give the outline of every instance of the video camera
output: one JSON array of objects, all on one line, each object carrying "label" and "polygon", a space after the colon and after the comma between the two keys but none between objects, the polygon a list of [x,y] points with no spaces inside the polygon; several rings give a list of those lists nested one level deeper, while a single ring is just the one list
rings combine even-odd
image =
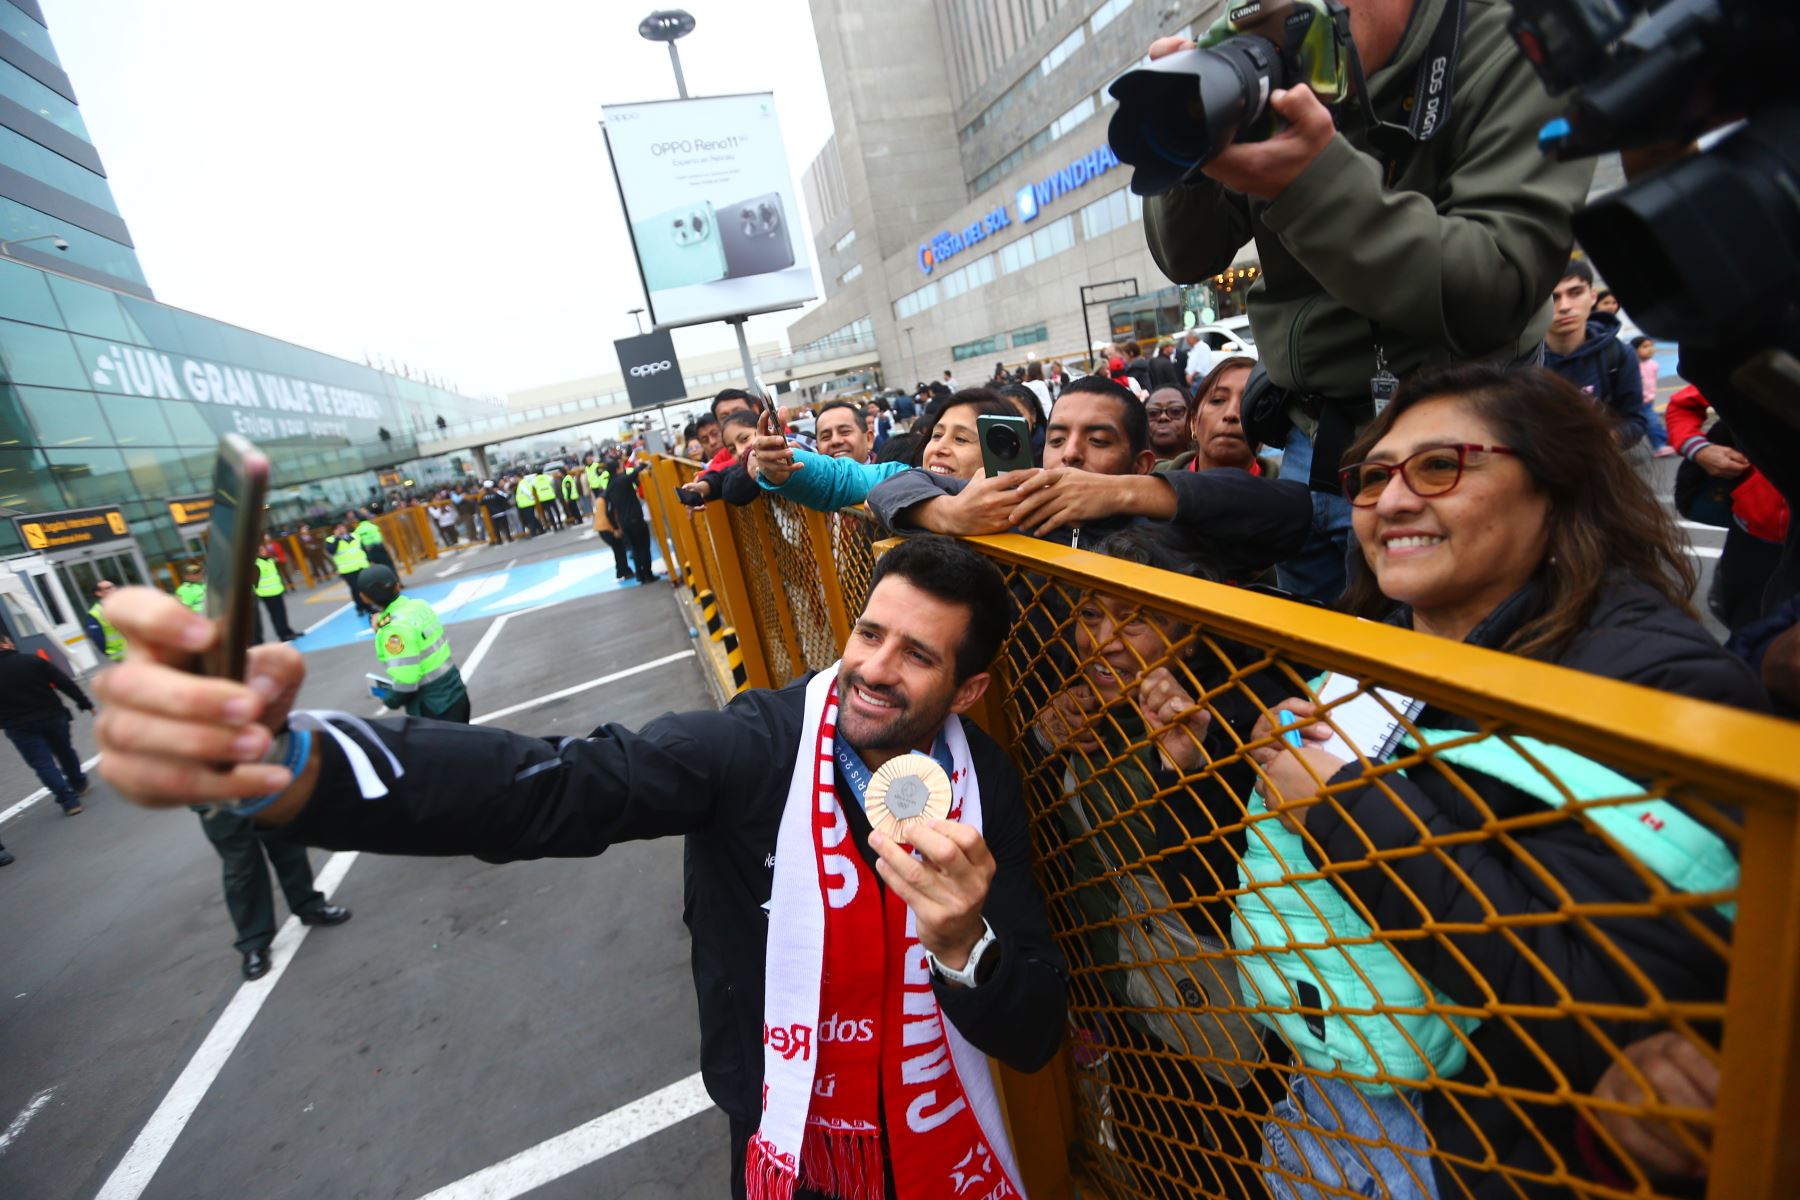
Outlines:
[{"label": "video camera", "polygon": [[1568,113],[1539,134],[1545,151],[1568,159],[1665,143],[1683,143],[1737,120],[1743,124],[1704,153],[1681,159],[1592,203],[1574,218],[1574,231],[1636,322],[1649,334],[1695,346],[1719,346],[1792,327],[1800,285],[1800,78],[1792,58],[1800,39],[1800,7],[1790,0],[1515,0],[1510,31],[1552,94],[1573,93]]}]

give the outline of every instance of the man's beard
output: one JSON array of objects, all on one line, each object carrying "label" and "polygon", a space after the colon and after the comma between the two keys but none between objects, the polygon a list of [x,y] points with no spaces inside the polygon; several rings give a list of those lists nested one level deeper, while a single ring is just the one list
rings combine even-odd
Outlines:
[{"label": "man's beard", "polygon": [[[869,685],[847,667],[840,670],[838,685],[840,693],[838,723],[839,734],[856,750],[894,751],[909,750],[934,737],[948,714],[948,705],[918,706],[900,688],[879,688]],[[886,720],[878,721],[850,708],[849,692],[853,688],[860,689],[879,700],[897,705]]]}]

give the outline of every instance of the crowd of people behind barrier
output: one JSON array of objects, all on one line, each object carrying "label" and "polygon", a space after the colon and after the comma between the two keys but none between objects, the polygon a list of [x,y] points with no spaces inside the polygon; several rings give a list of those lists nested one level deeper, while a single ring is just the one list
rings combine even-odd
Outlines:
[{"label": "crowd of people behind barrier", "polygon": [[[700,469],[673,499],[746,508],[785,535],[798,524],[768,499],[830,512],[858,505],[901,543],[874,563],[835,668],[701,712],[554,740],[420,723],[288,722],[306,667],[283,647],[260,652],[250,686],[207,680],[208,704],[178,704],[173,663],[208,637],[166,598],[131,593],[108,602],[122,635],[150,649],[101,677],[103,772],[123,793],[151,807],[218,798],[314,844],[505,859],[600,852],[617,840],[682,833],[706,1086],[731,1120],[734,1196],[1019,1194],[982,1053],[1029,1072],[1072,1042],[1087,1153],[1130,1194],[1414,1197],[1687,1193],[1706,1186],[1744,814],[1476,712],[1378,690],[1207,625],[1113,593],[1104,574],[1000,566],[955,538],[1015,532],[1167,574],[1185,579],[1273,594],[1296,620],[1328,607],[1366,620],[1369,638],[1451,642],[1754,713],[1800,714],[1800,564],[1789,519],[1797,461],[1703,355],[1663,431],[1682,461],[1673,497],[1657,495],[1654,348],[1626,347],[1570,229],[1594,167],[1543,154],[1536,133],[1560,113],[1506,33],[1506,5],[1364,0],[1345,14],[1363,69],[1358,111],[1334,113],[1305,85],[1270,94],[1279,135],[1230,145],[1143,204],[1147,245],[1171,281],[1211,279],[1254,240],[1261,268],[1247,301],[1258,357],[1214,356],[1198,339],[1107,346],[1088,372],[1066,359],[963,387],[951,372],[908,393],[790,413],[733,387],[681,436]],[[430,499],[446,541],[476,505],[544,536],[589,512],[611,528],[621,576],[652,579],[636,463],[624,455],[518,474]],[[1731,632],[1721,645],[1695,611],[1696,571],[1676,515],[1729,530],[1708,606]],[[877,804],[933,792],[951,821],[880,826]],[[994,655],[1005,751],[960,718],[983,700]],[[995,417],[1026,434],[1009,452],[986,443]],[[1451,79],[1431,69],[1441,37],[1463,64]],[[811,547],[811,571],[838,571],[836,544]],[[1421,86],[1434,87],[1430,121],[1409,120]],[[1172,36],[1149,46],[1153,59],[1194,45]]]}]

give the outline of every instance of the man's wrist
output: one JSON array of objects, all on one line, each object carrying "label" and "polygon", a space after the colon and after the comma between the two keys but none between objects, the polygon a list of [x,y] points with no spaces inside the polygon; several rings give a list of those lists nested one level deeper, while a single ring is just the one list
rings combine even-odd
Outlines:
[{"label": "man's wrist", "polygon": [[1177,501],[1173,487],[1163,476],[1155,474],[1122,477],[1126,484],[1124,513],[1155,519],[1172,519],[1177,513]]},{"label": "man's wrist", "polygon": [[326,739],[317,736],[312,742],[308,755],[291,783],[270,805],[254,815],[253,820],[259,826],[267,828],[279,828],[290,824],[305,808],[322,772],[323,743]]}]

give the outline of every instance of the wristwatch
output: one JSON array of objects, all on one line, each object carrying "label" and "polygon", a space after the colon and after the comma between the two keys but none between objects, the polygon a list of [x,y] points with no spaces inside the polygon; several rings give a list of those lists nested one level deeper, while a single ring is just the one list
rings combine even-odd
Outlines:
[{"label": "wristwatch", "polygon": [[962,969],[951,968],[942,963],[931,951],[925,950],[930,969],[939,979],[968,988],[975,988],[992,971],[982,972],[980,968],[985,960],[998,961],[999,948],[993,930],[984,918],[984,932],[971,950],[966,963]]}]

